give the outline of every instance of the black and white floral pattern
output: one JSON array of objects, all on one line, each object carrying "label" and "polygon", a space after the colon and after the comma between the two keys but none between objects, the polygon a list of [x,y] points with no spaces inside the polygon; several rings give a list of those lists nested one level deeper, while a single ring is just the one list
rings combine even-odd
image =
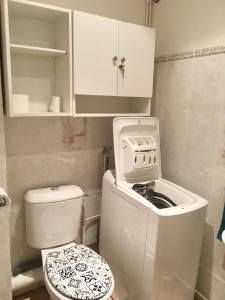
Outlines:
[{"label": "black and white floral pattern", "polygon": [[108,265],[101,256],[89,248],[83,245],[75,245],[60,250],[48,253],[46,260],[46,271],[50,282],[57,290],[65,296],[74,299],[84,299],[89,300],[98,299],[107,294],[111,287],[112,283],[112,274]]}]

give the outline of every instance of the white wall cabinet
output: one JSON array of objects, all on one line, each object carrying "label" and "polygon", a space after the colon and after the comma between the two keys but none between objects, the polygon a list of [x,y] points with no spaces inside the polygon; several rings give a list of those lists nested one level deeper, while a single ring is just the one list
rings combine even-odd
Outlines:
[{"label": "white wall cabinet", "polygon": [[[24,0],[1,0],[2,26],[3,52],[5,94],[7,113],[10,116],[53,116],[72,115],[72,15],[72,11],[65,9]],[[52,96],[59,96],[61,99],[61,105],[60,112],[55,113],[49,112]],[[20,101],[21,97],[15,97],[15,94],[24,95],[28,96],[28,110],[22,113],[20,107],[22,104],[14,101]]]},{"label": "white wall cabinet", "polygon": [[[75,115],[119,115],[149,115],[150,111],[150,100],[152,94],[154,59],[155,37],[155,32],[153,29],[133,24],[122,22],[115,20],[78,11],[74,11],[74,28],[73,32],[74,54],[74,84],[75,106]],[[90,97],[90,95],[100,97]],[[117,97],[115,100],[112,96]]]},{"label": "white wall cabinet", "polygon": [[[150,102],[152,94],[155,35],[155,30],[148,28],[74,10],[72,25],[72,10],[52,6],[26,0],[1,0],[2,28],[5,98],[7,113],[9,117],[22,116],[119,116],[148,116],[150,112]],[[50,105],[53,96],[59,96],[61,100],[60,112],[50,112]],[[28,108],[21,112],[24,102]]]}]

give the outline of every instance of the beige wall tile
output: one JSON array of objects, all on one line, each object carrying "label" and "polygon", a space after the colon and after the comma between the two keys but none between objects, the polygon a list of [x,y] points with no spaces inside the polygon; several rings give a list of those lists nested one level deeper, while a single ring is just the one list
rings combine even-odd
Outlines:
[{"label": "beige wall tile", "polygon": [[225,119],[224,111],[225,103],[225,72],[224,65],[225,55],[198,58],[157,64],[156,73],[155,96],[154,100],[155,114],[160,118],[162,162],[163,176],[168,179],[206,198],[209,202],[200,267],[198,283],[198,289],[207,299],[214,300],[225,299],[225,246],[215,238],[219,228],[225,201]]},{"label": "beige wall tile", "polygon": [[217,113],[221,112],[224,107],[225,97],[225,84],[224,86],[225,78],[224,66],[225,62],[225,55],[223,54],[221,55],[217,55],[213,57],[202,57],[193,60],[193,71],[191,75],[193,79],[193,83],[190,89],[191,91],[191,100],[190,109],[195,112],[200,112]]},{"label": "beige wall tile", "polygon": [[[11,247],[13,267],[17,266],[41,254],[39,252],[28,247],[26,242],[24,212],[24,196],[27,190],[44,187],[68,184],[76,184],[82,187],[83,191],[100,188],[103,175],[103,156],[102,152],[104,144],[112,146],[112,119],[108,118],[104,119],[87,119],[86,135],[82,136],[76,136],[76,141],[74,145],[68,149],[64,144],[63,139],[63,123],[61,118],[45,119],[40,118],[36,119],[31,118],[27,119],[21,119],[7,119],[5,123],[6,127],[7,160],[8,180],[8,188],[9,194],[12,199],[12,213],[10,221],[11,235]],[[111,162],[113,165],[113,158]]]},{"label": "beige wall tile", "polygon": [[[190,161],[194,163],[198,163],[208,167],[212,166],[216,161],[216,154],[218,138],[218,130],[220,123],[217,115],[213,114],[198,112],[189,112],[188,117],[188,121],[187,126],[188,130],[187,135],[186,154]],[[198,101],[198,98],[195,99]]]}]

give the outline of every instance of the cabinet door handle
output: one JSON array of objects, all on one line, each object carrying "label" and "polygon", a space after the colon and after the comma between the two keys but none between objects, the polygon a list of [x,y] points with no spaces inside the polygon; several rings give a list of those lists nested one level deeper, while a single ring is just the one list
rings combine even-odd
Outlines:
[{"label": "cabinet door handle", "polygon": [[117,55],[116,57],[115,55],[113,58],[113,62],[115,65],[118,59]]},{"label": "cabinet door handle", "polygon": [[124,79],[125,75],[125,65],[124,64],[120,64],[119,67],[120,70],[122,74],[122,78]]},{"label": "cabinet door handle", "polygon": [[125,73],[125,67],[126,69],[125,63],[126,59],[124,56],[122,59],[121,57],[121,62],[119,66],[119,68],[122,74],[122,78],[124,79]]},{"label": "cabinet door handle", "polygon": [[125,70],[125,65],[124,64],[120,64],[119,67],[120,70],[123,71]]}]

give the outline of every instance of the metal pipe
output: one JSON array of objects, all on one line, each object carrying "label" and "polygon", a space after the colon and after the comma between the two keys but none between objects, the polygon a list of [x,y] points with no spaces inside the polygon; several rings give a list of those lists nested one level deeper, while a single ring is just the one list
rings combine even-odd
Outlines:
[{"label": "metal pipe", "polygon": [[149,0],[146,0],[145,3],[145,25],[147,28],[148,24],[148,6]]},{"label": "metal pipe", "polygon": [[112,150],[112,147],[108,146],[104,146],[103,149],[103,168],[104,174],[109,168],[109,164],[110,154]]},{"label": "metal pipe", "polygon": [[145,8],[146,6],[145,10],[146,8],[145,15],[145,26],[150,27],[151,27],[152,14],[152,10],[153,4],[156,4],[160,2],[160,0],[146,0],[145,3],[146,3]]},{"label": "metal pipe", "polygon": [[87,192],[84,193],[83,198],[82,211],[81,228],[81,238],[80,236],[81,243],[85,245],[86,243],[85,244],[86,237],[86,233],[87,225],[98,220],[100,220],[101,216],[101,213],[91,216],[87,217],[87,197],[90,197],[94,195],[100,195],[101,193],[100,189],[95,191]]},{"label": "metal pipe", "polygon": [[148,12],[149,10],[148,15],[148,27],[151,27],[152,11],[153,1],[151,0],[149,2],[149,8]]}]

